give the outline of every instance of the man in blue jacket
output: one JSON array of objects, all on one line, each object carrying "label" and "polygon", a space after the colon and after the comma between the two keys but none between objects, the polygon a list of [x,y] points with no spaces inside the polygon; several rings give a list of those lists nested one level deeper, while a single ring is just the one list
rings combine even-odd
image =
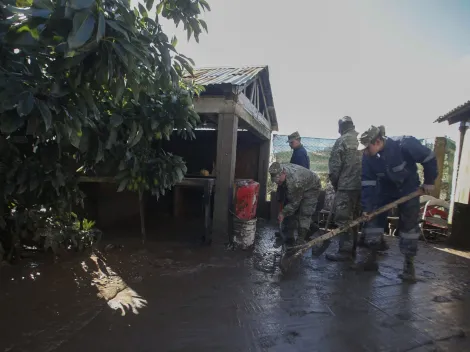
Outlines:
[{"label": "man in blue jacket", "polygon": [[310,169],[310,160],[308,156],[307,151],[301,143],[301,138],[298,132],[295,132],[288,136],[288,141],[289,145],[293,151],[290,161],[291,164],[295,164]]},{"label": "man in blue jacket", "polygon": [[[415,191],[421,186],[417,170],[417,163],[423,164],[424,172],[424,182],[422,188],[426,194],[431,193],[434,187],[434,183],[438,175],[437,162],[433,151],[422,145],[415,137],[407,136],[389,138],[385,137],[385,128],[372,126],[359,137],[360,144],[359,149],[363,150],[362,167],[362,183],[361,202],[363,214],[366,215],[374,210]],[[399,216],[399,231],[400,235],[399,246],[401,253],[405,256],[403,272],[400,276],[403,280],[415,281],[414,257],[417,253],[420,232],[418,219],[420,209],[419,196],[398,206]],[[384,213],[366,223],[363,229],[365,233],[365,239],[370,251],[364,260],[356,264],[356,267],[366,270],[378,270],[377,255],[388,214]]]}]

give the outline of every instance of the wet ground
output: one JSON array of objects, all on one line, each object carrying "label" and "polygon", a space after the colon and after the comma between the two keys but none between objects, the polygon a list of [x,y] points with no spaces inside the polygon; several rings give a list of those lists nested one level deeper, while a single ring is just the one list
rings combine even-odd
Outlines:
[{"label": "wet ground", "polygon": [[57,266],[39,262],[0,268],[0,351],[192,351],[413,351],[470,351],[470,259],[464,258],[467,253],[447,252],[422,243],[416,263],[421,281],[414,285],[404,284],[397,278],[403,264],[394,239],[388,238],[391,247],[388,253],[380,258],[380,274],[352,272],[346,264],[328,262],[324,259],[303,258],[300,266],[286,275],[280,273],[275,263],[278,250],[271,248],[275,229],[264,224],[259,231],[255,250],[251,252],[234,252],[177,242],[149,242],[143,250],[136,240],[118,239],[99,256],[67,259]]}]

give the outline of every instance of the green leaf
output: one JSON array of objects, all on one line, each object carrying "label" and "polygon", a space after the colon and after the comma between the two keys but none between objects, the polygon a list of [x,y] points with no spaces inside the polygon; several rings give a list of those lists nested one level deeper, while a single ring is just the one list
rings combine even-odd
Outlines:
[{"label": "green leaf", "polygon": [[108,150],[112,148],[116,142],[118,134],[116,129],[114,128],[112,129],[111,129],[109,137],[106,145],[106,149]]},{"label": "green leaf", "polygon": [[162,1],[157,5],[156,10],[157,14],[160,15],[162,11],[164,5],[164,1]]},{"label": "green leaf", "polygon": [[70,7],[76,10],[80,10],[90,8],[95,2],[95,0],[69,0],[68,3]]},{"label": "green leaf", "polygon": [[70,49],[78,48],[84,45],[90,38],[93,32],[95,24],[95,20],[93,16],[90,12],[85,11],[81,11],[76,13],[73,19],[73,27],[71,32],[68,37],[67,41]]},{"label": "green leaf", "polygon": [[96,119],[99,119],[100,114],[99,111],[94,102],[94,100],[90,90],[86,89],[83,89],[82,92],[81,92],[86,101],[89,108],[91,108],[94,113]]},{"label": "green leaf", "polygon": [[95,161],[96,164],[103,160],[104,158],[104,154],[103,145],[101,141],[99,141],[98,148]]},{"label": "green leaf", "polygon": [[29,115],[34,107],[34,98],[33,94],[29,91],[24,91],[26,92],[21,93],[19,97],[19,102],[17,107],[17,111],[20,116],[24,116]]},{"label": "green leaf", "polygon": [[154,4],[154,0],[146,0],[146,7],[148,11],[152,11],[150,10],[152,9]]},{"label": "green leaf", "polygon": [[135,138],[135,137],[137,133],[138,129],[137,125],[135,121],[133,121],[130,133],[129,132],[129,137],[127,143],[130,145]]},{"label": "green leaf", "polygon": [[116,82],[116,90],[115,103],[117,104],[121,101],[123,94],[125,90],[125,82],[123,77],[122,76],[118,78]]},{"label": "green leaf", "polygon": [[203,27],[206,32],[207,33],[208,33],[208,29],[207,24],[204,20],[200,19],[199,22],[202,27]]},{"label": "green leaf", "polygon": [[193,30],[191,26],[189,25],[188,24],[187,31],[187,38],[188,42],[190,40],[193,33]]},{"label": "green leaf", "polygon": [[47,102],[41,101],[43,100],[36,99],[36,105],[38,108],[40,112],[44,122],[47,131],[51,128],[52,124],[52,115],[50,110],[46,103]]},{"label": "green leaf", "polygon": [[209,5],[206,0],[199,0],[199,2],[203,8],[208,9],[206,10],[211,11],[211,9]]},{"label": "green leaf", "polygon": [[140,3],[138,4],[139,10],[139,11],[144,18],[148,17],[148,13],[145,7]]},{"label": "green leaf", "polygon": [[123,48],[134,56],[138,59],[147,67],[151,67],[151,65],[149,61],[131,44],[123,41],[119,41],[119,43]]},{"label": "green leaf", "polygon": [[135,136],[130,145],[131,148],[139,143],[139,142],[142,138],[144,132],[142,127],[143,126],[139,124],[137,132]]},{"label": "green leaf", "polygon": [[119,185],[117,192],[122,192],[126,187],[129,181],[129,179],[125,178],[127,179],[122,180]]},{"label": "green leaf", "polygon": [[106,20],[106,24],[116,31],[120,32],[127,40],[128,41],[130,41],[130,39],[127,31],[119,25],[116,21],[110,20]]},{"label": "green leaf", "polygon": [[0,121],[0,129],[2,133],[6,134],[10,134],[16,131],[23,126],[24,122],[25,122],[24,118],[20,117],[15,113],[11,113],[10,112],[2,114]]},{"label": "green leaf", "polygon": [[99,15],[97,32],[96,37],[97,42],[98,42],[105,36],[105,32],[106,22],[103,12],[100,12]]},{"label": "green leaf", "polygon": [[173,36],[171,43],[172,46],[175,47],[176,47],[176,46],[178,42],[177,37],[175,36]]},{"label": "green leaf", "polygon": [[80,145],[81,137],[81,133],[80,133],[76,131],[72,130],[72,134],[71,132],[69,139],[70,137],[70,142],[75,148],[79,149]]},{"label": "green leaf", "polygon": [[128,66],[129,64],[129,60],[121,45],[120,45],[117,43],[112,43],[114,50],[118,56],[125,66]]},{"label": "green leaf", "polygon": [[112,126],[114,127],[118,127],[122,124],[123,120],[123,117],[121,115],[114,113],[111,116],[110,121]]},{"label": "green leaf", "polygon": [[193,75],[193,67],[190,65],[188,63],[185,59],[180,56],[175,56],[175,60],[179,61],[186,70],[192,75]]},{"label": "green leaf", "polygon": [[141,89],[140,85],[137,81],[133,80],[130,84],[131,89],[135,100],[136,101],[138,102],[139,101],[139,97]]}]

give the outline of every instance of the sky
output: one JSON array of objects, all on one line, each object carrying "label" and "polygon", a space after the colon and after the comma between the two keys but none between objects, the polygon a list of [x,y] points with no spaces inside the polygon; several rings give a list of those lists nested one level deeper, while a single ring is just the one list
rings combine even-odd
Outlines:
[{"label": "sky", "polygon": [[437,118],[470,99],[470,51],[470,2],[457,0],[294,0],[284,1],[262,0],[208,0],[212,10],[202,16],[209,26],[209,33],[201,36],[199,44],[192,40],[188,42],[182,28],[177,28],[170,22],[163,22],[164,30],[179,37],[177,50],[192,58],[199,67],[220,66],[268,65],[280,133],[287,134],[297,130],[305,137],[337,138],[337,120],[346,115],[352,117],[359,132],[372,125],[385,125],[388,135],[413,135],[420,138],[430,138],[447,135],[456,140],[459,126],[433,123]]}]

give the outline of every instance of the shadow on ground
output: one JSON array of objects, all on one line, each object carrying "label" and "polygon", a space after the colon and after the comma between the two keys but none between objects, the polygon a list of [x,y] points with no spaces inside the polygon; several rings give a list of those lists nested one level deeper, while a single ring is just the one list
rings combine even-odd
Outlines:
[{"label": "shadow on ground", "polygon": [[314,259],[306,255],[298,267],[283,276],[277,268],[278,250],[272,248],[275,229],[266,224],[260,224],[255,250],[247,252],[228,252],[220,248],[211,248],[187,243],[150,241],[143,249],[137,237],[117,239],[95,256],[88,255],[55,265],[30,262],[20,267],[2,268],[0,272],[0,351],[192,351],[414,351],[470,351],[470,282],[469,259],[422,244],[416,263],[421,281],[414,285],[404,284],[397,278],[403,264],[394,239],[389,238],[391,250],[380,258],[380,274],[355,273],[342,263],[329,263],[324,258]]}]

